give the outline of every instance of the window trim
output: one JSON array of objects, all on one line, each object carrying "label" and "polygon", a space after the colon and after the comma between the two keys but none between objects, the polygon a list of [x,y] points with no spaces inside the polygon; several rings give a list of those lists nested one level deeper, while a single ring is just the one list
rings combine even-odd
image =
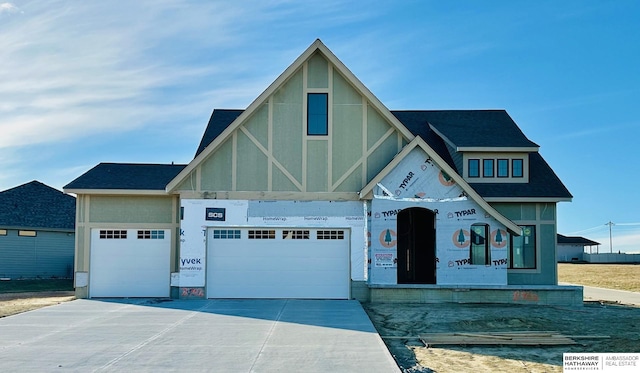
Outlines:
[{"label": "window trim", "polygon": [[[496,162],[496,176],[499,178],[509,178],[510,174],[509,159],[503,158],[498,158]],[[500,164],[502,162],[506,163],[506,174],[502,175],[501,176],[500,169],[501,171]]]},{"label": "window trim", "polygon": [[[512,173],[511,177],[514,178],[523,178],[524,176],[524,159],[520,158],[515,158],[511,159],[511,167]],[[521,174],[517,175],[515,174],[514,170],[516,169],[514,166],[516,162],[517,160],[520,164],[520,169],[519,167],[520,173]]]},{"label": "window trim", "polygon": [[126,229],[104,229],[99,231],[99,239],[127,239],[127,237],[128,233]]},{"label": "window trim", "polygon": [[160,240],[164,240],[165,238],[165,231],[162,229],[143,229],[141,230],[137,230],[137,239],[141,239],[148,240],[146,239]]},{"label": "window trim", "polygon": [[320,230],[316,231],[316,239],[319,240],[341,240],[345,239],[345,231],[340,229],[332,229],[330,230]]},{"label": "window trim", "polygon": [[18,232],[18,236],[25,237],[37,237],[37,231],[33,230],[19,230]]},{"label": "window trim", "polygon": [[217,229],[212,229],[211,235],[212,239],[217,240],[221,239],[225,240],[234,239],[241,239],[242,237],[241,231],[240,229],[236,229],[230,228],[231,229],[221,228],[215,228]]},{"label": "window trim", "polygon": [[[482,166],[482,177],[485,178],[494,178],[495,176],[495,159],[491,158],[485,158],[487,159],[483,159]],[[491,174],[487,175],[487,162],[491,162],[491,168],[490,166]]]},{"label": "window trim", "polygon": [[[484,223],[475,223],[470,226],[470,234],[469,257],[469,263],[472,265],[490,265],[491,261],[490,228],[488,224]],[[474,231],[474,227],[484,227],[484,263],[474,263],[474,257],[473,253],[474,245],[473,239]]]},{"label": "window trim", "polygon": [[[481,173],[480,170],[480,159],[478,158],[472,158],[468,159],[468,168],[467,173],[469,178],[480,178]],[[477,173],[472,175],[471,171],[472,169],[471,165],[472,161],[477,164],[475,169]]]},{"label": "window trim", "polygon": [[[508,270],[536,270],[537,268],[538,253],[537,240],[537,225],[533,224],[525,224],[519,225],[523,230],[523,235],[519,236],[510,235],[508,257],[509,257]],[[531,236],[533,239],[533,267],[513,267],[514,257],[513,253],[514,247],[513,243],[514,239],[524,238],[524,230],[528,227],[534,229]],[[524,256],[524,252],[520,255]]]},{"label": "window trim", "polygon": [[247,238],[251,240],[258,239],[275,239],[276,237],[276,230],[274,229],[252,229],[248,230],[248,236]]},{"label": "window trim", "polygon": [[[306,132],[307,136],[329,136],[329,100],[328,93],[318,92],[307,92],[307,100],[306,117],[307,121],[306,126],[307,127]],[[311,113],[311,104],[310,106],[311,97],[325,97],[324,108],[324,113],[320,114]],[[312,133],[310,125],[310,118],[313,116],[324,117],[323,131],[318,131]]]}]

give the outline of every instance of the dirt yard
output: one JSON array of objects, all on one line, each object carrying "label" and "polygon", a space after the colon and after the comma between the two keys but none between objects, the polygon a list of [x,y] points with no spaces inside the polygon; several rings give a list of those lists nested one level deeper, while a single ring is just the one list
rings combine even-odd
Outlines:
[{"label": "dirt yard", "polygon": [[[568,308],[545,306],[465,304],[364,304],[365,309],[399,365],[404,372],[562,372],[562,352],[640,352],[640,308],[596,303],[590,303],[581,308]],[[576,345],[548,346],[444,346],[426,347],[417,336],[424,333],[445,333],[514,332],[516,331],[537,332],[553,331],[567,336],[578,336]]]},{"label": "dirt yard", "polygon": [[640,264],[599,264],[577,263],[558,263],[558,281],[563,282],[597,287],[640,292]]},{"label": "dirt yard", "polygon": [[57,304],[75,299],[74,292],[72,291],[51,291],[47,292],[13,293],[0,293],[0,318],[36,309],[43,307]]}]

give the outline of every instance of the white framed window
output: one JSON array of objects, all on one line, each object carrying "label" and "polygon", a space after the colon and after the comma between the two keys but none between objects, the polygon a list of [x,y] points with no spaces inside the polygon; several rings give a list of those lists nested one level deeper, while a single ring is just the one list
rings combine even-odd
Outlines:
[{"label": "white framed window", "polygon": [[308,241],[310,232],[309,230],[283,230],[282,233],[282,239],[307,239]]},{"label": "white framed window", "polygon": [[127,239],[127,230],[100,230],[99,238],[102,239]]},{"label": "white framed window", "polygon": [[30,237],[35,237],[37,236],[37,232],[36,231],[28,230],[20,230],[18,233],[19,236]]},{"label": "white framed window", "polygon": [[344,239],[344,230],[321,230],[317,231],[317,240],[340,240]]},{"label": "white framed window", "polygon": [[214,229],[212,233],[213,239],[241,239],[241,231],[237,229]]},{"label": "white framed window", "polygon": [[248,239],[275,239],[275,230],[249,230],[248,233]]},{"label": "white framed window", "polygon": [[137,238],[140,239],[164,239],[165,237],[164,232],[165,234],[164,230],[138,230],[137,233]]}]

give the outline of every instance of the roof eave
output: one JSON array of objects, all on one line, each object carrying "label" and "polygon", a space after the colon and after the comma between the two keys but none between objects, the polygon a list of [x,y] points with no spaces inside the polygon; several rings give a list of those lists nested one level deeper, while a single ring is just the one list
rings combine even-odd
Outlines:
[{"label": "roof eave", "polygon": [[572,197],[484,197],[482,198],[488,202],[504,202],[523,203],[532,202],[545,203],[568,202],[572,202]]},{"label": "roof eave", "polygon": [[514,153],[512,152],[525,153],[538,152],[540,147],[484,147],[463,146],[459,147],[455,147],[458,152],[507,152]]},{"label": "roof eave", "polygon": [[13,230],[24,230],[41,231],[54,232],[73,233],[75,232],[75,228],[55,228],[45,227],[23,226],[16,226],[0,225],[0,229]]},{"label": "roof eave", "polygon": [[78,195],[82,194],[101,195],[159,195],[166,196],[167,192],[163,189],[102,189],[80,188],[76,189],[72,188],[66,189],[65,187],[64,191],[65,193]]}]

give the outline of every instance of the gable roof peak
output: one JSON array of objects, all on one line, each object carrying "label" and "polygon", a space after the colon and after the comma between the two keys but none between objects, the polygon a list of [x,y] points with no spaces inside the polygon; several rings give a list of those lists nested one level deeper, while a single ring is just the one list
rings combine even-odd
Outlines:
[{"label": "gable roof peak", "polygon": [[216,130],[217,135],[207,143],[203,137],[194,159],[167,185],[166,191],[171,193],[179,184],[183,180],[220,145],[265,102],[284,84],[315,54],[318,50],[333,67],[340,74],[362,95],[370,102],[373,107],[407,139],[411,140],[415,137],[389,110],[326,46],[322,41],[318,38],[288,67],[243,111],[225,128]]}]

